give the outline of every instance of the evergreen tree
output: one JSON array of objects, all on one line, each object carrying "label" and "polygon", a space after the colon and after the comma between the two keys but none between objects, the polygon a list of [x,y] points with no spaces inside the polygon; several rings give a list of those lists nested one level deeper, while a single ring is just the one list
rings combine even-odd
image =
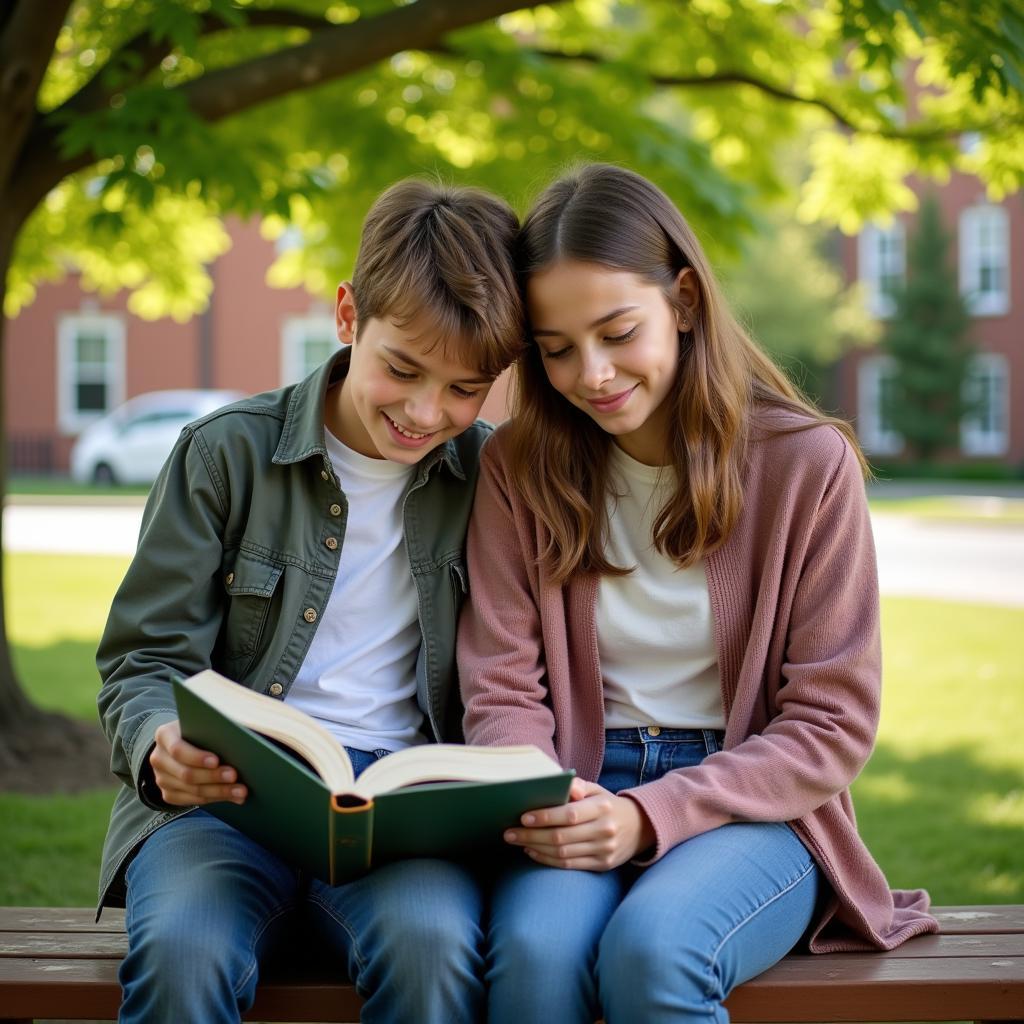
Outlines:
[{"label": "evergreen tree", "polygon": [[963,385],[974,349],[969,337],[970,313],[959,292],[957,276],[950,262],[950,238],[944,228],[937,201],[931,195],[925,199],[908,250],[906,282],[895,293],[896,311],[886,330],[883,347],[895,362],[895,372],[884,410],[888,424],[903,437],[910,457],[924,462],[957,442],[960,422],[966,411]]}]

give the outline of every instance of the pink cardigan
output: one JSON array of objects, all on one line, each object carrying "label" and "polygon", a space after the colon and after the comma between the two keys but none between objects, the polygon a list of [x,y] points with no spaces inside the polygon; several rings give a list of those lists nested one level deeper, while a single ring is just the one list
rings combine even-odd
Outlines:
[{"label": "pink cardigan", "polygon": [[[874,547],[859,464],[847,441],[833,427],[820,425],[798,432],[759,438],[750,443],[743,513],[728,540],[705,559],[726,719],[725,748],[695,767],[680,769],[627,793],[643,807],[658,837],[652,862],[687,838],[734,821],[788,821],[817,861],[835,892],[811,934],[812,952],[891,948],[914,935],[938,930],[924,890],[893,892],[858,834],[848,787],[871,754],[879,713],[880,685],[879,603]],[[595,620],[597,577],[583,575],[563,587],[553,585],[539,565],[537,524],[511,488],[505,450],[507,429],[500,428],[485,447],[468,543],[471,596],[460,622],[458,652],[467,741],[477,744],[533,743],[588,780],[597,780],[603,760],[603,696]]]}]

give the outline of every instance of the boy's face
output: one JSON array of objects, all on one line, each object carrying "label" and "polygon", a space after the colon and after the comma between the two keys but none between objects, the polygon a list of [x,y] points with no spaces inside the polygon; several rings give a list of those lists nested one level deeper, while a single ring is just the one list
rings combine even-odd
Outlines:
[{"label": "boy's face", "polygon": [[349,371],[340,389],[331,389],[325,416],[327,426],[345,445],[367,456],[412,465],[421,460],[428,452],[467,429],[477,417],[493,381],[474,367],[457,362],[431,332],[426,320],[415,319],[403,328],[386,319],[373,318],[362,324],[356,341],[357,316],[348,282],[339,286],[336,313],[339,340],[353,346]]}]

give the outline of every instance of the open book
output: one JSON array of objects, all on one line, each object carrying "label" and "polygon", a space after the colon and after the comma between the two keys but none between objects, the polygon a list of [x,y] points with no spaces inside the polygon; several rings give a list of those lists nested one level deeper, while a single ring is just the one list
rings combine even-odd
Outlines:
[{"label": "open book", "polygon": [[216,752],[223,762],[236,768],[250,795],[241,806],[226,801],[203,807],[291,862],[332,884],[353,878],[380,862],[411,856],[459,856],[483,847],[501,847],[503,829],[516,824],[525,811],[565,803],[573,776],[535,746],[485,747],[430,744],[400,750],[372,764],[356,779],[346,750],[323,726],[298,709],[233,682],[210,669],[173,683],[183,735],[191,744]]}]

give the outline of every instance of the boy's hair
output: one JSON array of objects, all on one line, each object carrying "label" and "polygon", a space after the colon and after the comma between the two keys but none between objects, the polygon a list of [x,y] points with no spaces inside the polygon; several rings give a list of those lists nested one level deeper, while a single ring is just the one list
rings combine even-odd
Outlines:
[{"label": "boy's hair", "polygon": [[483,375],[495,377],[518,357],[525,344],[525,316],[514,268],[513,251],[519,224],[515,212],[499,197],[478,189],[437,184],[418,179],[406,179],[390,187],[376,201],[365,219],[352,282],[359,327],[372,317],[391,320],[404,327],[421,316],[430,321],[441,343],[454,347],[454,354],[465,364],[477,367]]}]

